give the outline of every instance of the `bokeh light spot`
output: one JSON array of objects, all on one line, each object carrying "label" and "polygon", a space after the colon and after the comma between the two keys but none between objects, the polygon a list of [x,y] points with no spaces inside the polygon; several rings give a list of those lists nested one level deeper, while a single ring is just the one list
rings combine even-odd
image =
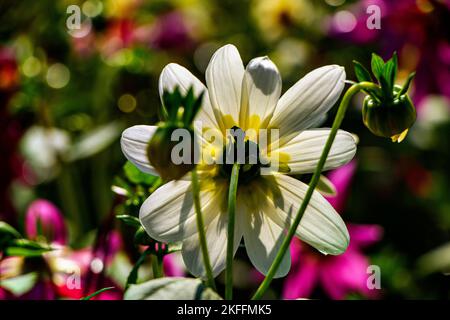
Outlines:
[{"label": "bokeh light spot", "polygon": [[82,12],[88,17],[92,18],[98,16],[103,10],[103,4],[101,1],[95,0],[89,0],[85,2],[84,2],[82,6]]},{"label": "bokeh light spot", "polygon": [[337,12],[334,17],[334,23],[337,29],[341,32],[347,33],[352,31],[356,27],[357,23],[356,17],[349,11],[344,10]]},{"label": "bokeh light spot", "polygon": [[49,86],[55,89],[59,89],[65,87],[68,83],[70,79],[70,72],[68,68],[64,65],[60,63],[55,63],[48,68],[46,76],[46,79]]},{"label": "bokeh light spot", "polygon": [[22,66],[22,71],[25,76],[29,77],[33,77],[39,74],[41,70],[41,64],[40,60],[33,56],[29,56],[24,62]]},{"label": "bokeh light spot", "polygon": [[326,3],[331,6],[335,6],[335,7],[343,5],[345,2],[345,0],[325,0]]},{"label": "bokeh light spot", "polygon": [[137,103],[135,97],[130,94],[123,94],[118,100],[118,106],[121,111],[127,113],[132,112],[136,107]]},{"label": "bokeh light spot", "polygon": [[90,265],[91,271],[96,274],[97,274],[103,271],[104,265],[103,261],[99,258],[94,258],[96,259],[93,259]]}]

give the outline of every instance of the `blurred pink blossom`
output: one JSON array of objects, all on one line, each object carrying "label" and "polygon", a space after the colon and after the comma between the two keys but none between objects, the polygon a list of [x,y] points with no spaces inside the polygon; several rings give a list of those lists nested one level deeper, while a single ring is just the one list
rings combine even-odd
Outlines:
[{"label": "blurred pink blossom", "polygon": [[152,28],[152,32],[150,42],[151,42],[151,46],[157,49],[187,49],[191,48],[193,44],[193,40],[190,34],[188,26],[183,16],[180,12],[175,11],[159,16]]},{"label": "blurred pink blossom", "polygon": [[173,253],[171,254],[165,255],[163,259],[163,268],[165,276],[172,277],[182,277],[186,275],[185,267],[180,258],[179,254],[177,253]]},{"label": "blurred pink blossom", "polygon": [[[326,294],[333,299],[343,299],[350,293],[358,293],[368,297],[376,298],[377,292],[368,288],[367,283],[368,276],[367,269],[370,264],[369,260],[363,253],[363,249],[379,241],[382,236],[382,228],[376,225],[365,225],[347,224],[350,236],[350,244],[345,253],[337,256],[327,256],[323,255],[298,239],[294,239],[291,245],[291,257],[292,263],[291,270],[284,283],[282,295],[284,299],[309,298],[316,286],[321,286]],[[335,186],[337,191],[336,197],[327,198],[338,212],[342,213],[348,196],[352,178],[356,168],[356,160],[331,172],[328,177]]]},{"label": "blurred pink blossom", "polygon": [[64,219],[58,208],[52,203],[44,199],[39,199],[34,201],[29,206],[25,218],[25,228],[28,238],[32,239],[36,239],[40,236],[44,236],[49,243],[55,243],[63,245],[66,244],[67,238],[67,234]]}]

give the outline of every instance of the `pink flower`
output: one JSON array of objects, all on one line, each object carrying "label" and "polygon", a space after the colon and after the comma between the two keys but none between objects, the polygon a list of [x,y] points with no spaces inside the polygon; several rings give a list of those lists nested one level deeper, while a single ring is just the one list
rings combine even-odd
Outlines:
[{"label": "pink flower", "polygon": [[190,31],[186,22],[181,13],[176,11],[175,11],[160,15],[153,26],[151,39],[150,41],[153,48],[164,50],[169,49],[178,49],[182,50],[191,48],[193,44],[193,40],[190,34]]},{"label": "pink flower", "polygon": [[163,259],[163,268],[165,276],[172,277],[182,277],[186,275],[185,267],[181,260],[181,255],[178,253],[173,253],[171,254],[165,255]]},{"label": "pink flower", "polygon": [[57,274],[56,289],[60,297],[75,299],[79,299],[100,289],[106,287],[115,287],[115,288],[104,292],[95,297],[94,300],[118,300],[122,298],[122,290],[113,280],[106,276],[106,270],[111,264],[114,258],[122,246],[122,241],[119,233],[112,231],[106,237],[104,243],[96,248],[86,248],[74,251],[66,248],[59,252],[57,252],[52,256],[48,255],[47,259],[52,267],[52,271]]},{"label": "pink flower", "polygon": [[[363,249],[379,241],[382,235],[382,228],[376,225],[361,225],[349,224],[350,244],[346,252],[337,256],[325,256],[295,238],[291,245],[291,257],[292,263],[291,270],[285,281],[282,294],[283,298],[288,299],[305,298],[309,297],[317,286],[321,286],[325,293],[332,299],[343,299],[350,293],[358,293],[368,297],[376,297],[376,291],[369,289],[367,285],[368,274],[367,269],[370,264],[369,260],[363,253]],[[356,168],[356,162],[352,161],[348,164],[331,172],[329,176],[330,181],[336,186],[337,196],[328,199],[338,212],[342,212],[344,208],[352,178]]]},{"label": "pink flower", "polygon": [[328,178],[334,185],[337,191],[337,195],[334,197],[326,197],[330,204],[335,208],[337,212],[342,214],[344,207],[348,197],[350,188],[354,173],[356,169],[357,164],[355,160],[343,166],[338,169],[334,170],[329,173]]},{"label": "pink flower", "polygon": [[65,223],[62,215],[57,207],[49,201],[43,199],[39,199],[32,202],[28,208],[25,218],[25,228],[27,236],[31,239],[36,239],[43,235],[49,243],[54,243],[62,245],[66,244],[67,237]]},{"label": "pink flower", "polygon": [[344,254],[336,256],[324,256],[295,238],[291,246],[291,252],[292,266],[284,285],[282,294],[283,298],[288,299],[305,298],[309,297],[315,288],[320,285],[330,298],[335,299],[344,299],[348,293],[359,293],[367,297],[376,297],[376,291],[369,289],[367,285],[369,260],[362,252],[363,248],[380,240],[382,233],[381,227],[374,225],[348,225],[351,241],[350,246]]},{"label": "pink flower", "polygon": [[[104,292],[93,298],[97,300],[114,300],[121,299],[123,295],[122,290],[107,274],[106,270],[112,263],[115,256],[122,248],[122,240],[118,232],[105,230],[94,246],[75,250],[66,245],[67,237],[65,222],[58,208],[49,201],[40,199],[35,201],[29,206],[25,218],[25,228],[27,236],[31,239],[39,239],[43,236],[51,245],[53,249],[42,256],[41,263],[34,265],[32,271],[36,271],[40,276],[31,290],[19,296],[14,296],[11,292],[0,290],[0,299],[16,299],[49,300],[60,298],[79,299],[107,286],[115,288]],[[10,257],[0,260],[0,280],[19,276],[28,268],[27,260],[22,257]]]}]

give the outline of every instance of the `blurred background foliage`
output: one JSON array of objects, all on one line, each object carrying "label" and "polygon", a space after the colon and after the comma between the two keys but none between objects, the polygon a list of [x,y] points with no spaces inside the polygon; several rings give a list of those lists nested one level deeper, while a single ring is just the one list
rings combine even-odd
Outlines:
[{"label": "blurred background foliage", "polygon": [[[88,289],[105,287],[105,274],[111,274],[118,292],[113,298],[120,297],[126,276],[139,255],[129,228],[114,218],[117,213],[136,215],[141,202],[159,183],[157,178],[143,178],[124,160],[118,140],[123,129],[134,124],[155,124],[158,120],[157,109],[160,104],[157,88],[159,73],[167,63],[176,62],[186,67],[201,79],[213,52],[223,44],[232,43],[237,46],[245,63],[255,56],[267,55],[279,66],[285,90],[313,68],[326,64],[345,65],[348,79],[355,79],[352,66],[353,59],[369,64],[371,51],[387,58],[396,50],[399,55],[399,80],[401,84],[411,70],[418,72],[411,92],[419,116],[406,141],[398,145],[372,135],[363,125],[360,112],[362,96],[357,97],[341,127],[359,136],[358,163],[345,208],[341,213],[347,222],[380,225],[384,231],[382,240],[366,251],[371,263],[381,266],[382,290],[378,298],[400,298],[449,299],[450,280],[446,274],[450,269],[450,250],[446,244],[450,241],[450,56],[449,1],[415,0],[392,1],[308,0],[107,0],[18,1],[1,0],[0,6],[0,122],[2,130],[0,149],[0,218],[26,235],[25,217],[31,203],[37,199],[47,199],[61,211],[69,231],[68,249],[75,250],[88,247],[93,261],[113,230],[120,236],[121,247],[112,264],[103,263],[98,271],[90,260],[86,277]],[[369,29],[366,24],[370,4],[380,7],[381,29]],[[81,27],[69,31],[67,21],[71,14],[66,8],[76,4],[81,10]],[[236,285],[241,289],[237,297],[248,297],[257,284],[242,277]],[[236,267],[252,274],[244,253],[239,252]],[[276,280],[268,297],[278,297],[283,280]],[[25,270],[43,272],[41,267],[31,263]],[[326,297],[326,293],[317,287],[312,297]],[[324,126],[330,126],[334,115],[334,108]],[[349,294],[347,298],[364,298],[358,294]],[[8,279],[4,269],[0,281]],[[68,297],[59,292],[52,297]],[[4,293],[4,298],[20,297]],[[144,267],[142,278],[149,276]]]}]

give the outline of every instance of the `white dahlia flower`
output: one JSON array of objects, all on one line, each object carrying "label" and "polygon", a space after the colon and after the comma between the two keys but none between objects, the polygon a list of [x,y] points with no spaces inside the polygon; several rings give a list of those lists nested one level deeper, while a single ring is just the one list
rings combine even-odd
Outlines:
[{"label": "white dahlia flower", "polygon": [[[248,166],[241,166],[238,186],[234,245],[235,253],[243,237],[248,256],[255,267],[262,273],[266,274],[299,207],[302,202],[308,185],[288,175],[312,173],[315,169],[330,131],[326,128],[310,129],[321,123],[327,112],[337,101],[344,87],[345,71],[343,67],[335,65],[325,66],[314,70],[302,78],[281,96],[282,81],[277,68],[268,57],[254,58],[245,69],[236,46],[226,45],[215,52],[206,71],[206,86],[184,67],[171,63],[164,68],[159,79],[159,92],[161,96],[164,90],[172,91],[177,85],[184,93],[192,86],[196,95],[205,92],[202,107],[196,119],[208,128],[215,128],[221,132],[236,126],[244,130],[279,129],[278,147],[266,151],[270,159],[277,157],[283,169],[262,176],[258,170],[249,170],[252,174],[248,175]],[[196,276],[205,276],[197,229],[190,178],[187,174],[184,179],[169,182],[158,189],[144,202],[140,210],[140,220],[150,237],[163,242],[182,242],[182,256],[189,271]],[[227,239],[227,199],[229,179],[220,168],[221,164],[209,165],[199,164],[200,194],[207,243],[214,277],[225,268]],[[339,254],[345,251],[349,243],[349,234],[341,217],[321,194],[315,190],[296,233],[298,237],[325,254]],[[149,162],[147,154],[147,145],[157,127],[140,125],[126,129],[123,133],[121,143],[125,156],[145,173],[157,174]],[[356,141],[350,133],[339,130],[325,165],[325,170],[336,168],[350,161],[356,153]],[[290,255],[288,250],[275,277],[285,276],[290,269]]]}]

